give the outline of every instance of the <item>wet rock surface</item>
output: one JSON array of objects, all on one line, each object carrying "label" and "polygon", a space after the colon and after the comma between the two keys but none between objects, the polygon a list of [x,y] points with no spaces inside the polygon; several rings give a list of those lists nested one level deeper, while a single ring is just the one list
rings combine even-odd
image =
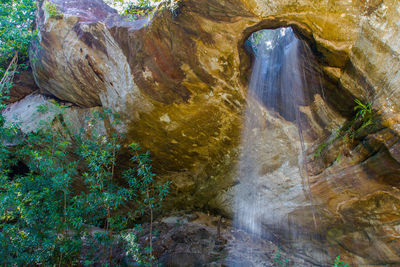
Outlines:
[{"label": "wet rock surface", "polygon": [[[285,266],[312,266],[312,263],[299,257],[290,254],[285,247],[282,247],[268,239],[261,238],[251,235],[244,231],[234,228],[229,220],[200,213],[186,215],[181,215],[165,218],[154,224],[154,230],[153,242],[154,254],[159,260],[162,266],[179,267],[190,266],[280,266],[283,264],[288,264]],[[145,224],[143,231],[139,240],[143,246],[149,243],[148,224]]]}]

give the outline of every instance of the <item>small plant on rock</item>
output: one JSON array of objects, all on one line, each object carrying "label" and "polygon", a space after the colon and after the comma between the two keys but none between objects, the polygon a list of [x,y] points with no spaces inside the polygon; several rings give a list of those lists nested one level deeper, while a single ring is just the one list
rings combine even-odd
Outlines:
[{"label": "small plant on rock", "polygon": [[341,256],[337,256],[334,262],[334,267],[350,267],[349,265],[344,263],[345,262],[341,260],[340,257]]},{"label": "small plant on rock", "polygon": [[[319,157],[323,152],[326,149],[331,145],[337,140],[343,140],[347,146],[353,144],[356,137],[363,129],[376,123],[376,112],[372,108],[371,103],[364,104],[360,100],[356,99],[354,100],[356,104],[353,110],[357,112],[352,120],[351,120],[344,126],[341,129],[337,130],[333,137],[332,137],[326,142],[320,144],[317,148],[313,154],[314,157]],[[341,151],[336,158],[336,161],[341,161],[342,153],[348,149],[344,147]]]},{"label": "small plant on rock", "polygon": [[354,108],[355,111],[357,111],[355,119],[358,120],[360,120],[362,123],[360,129],[364,128],[373,123],[374,112],[373,111],[371,105],[371,103],[363,104],[360,100],[356,99],[355,100],[356,104],[357,104]]},{"label": "small plant on rock", "polygon": [[48,0],[44,2],[44,8],[47,13],[48,13],[51,18],[59,19],[63,18],[63,13],[59,10],[55,4],[50,1],[52,0]]},{"label": "small plant on rock", "polygon": [[273,259],[274,265],[275,266],[288,266],[289,262],[290,262],[289,258],[285,258],[283,254],[281,249],[279,248],[278,247],[278,251],[274,253]]}]

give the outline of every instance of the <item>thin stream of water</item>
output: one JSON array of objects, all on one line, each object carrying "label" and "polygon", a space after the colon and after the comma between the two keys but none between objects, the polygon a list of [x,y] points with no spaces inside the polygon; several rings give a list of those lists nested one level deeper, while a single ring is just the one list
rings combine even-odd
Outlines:
[{"label": "thin stream of water", "polygon": [[250,37],[247,44],[251,47],[254,54],[254,61],[249,85],[248,100],[248,105],[245,115],[242,136],[242,148],[238,166],[238,177],[239,185],[235,188],[234,203],[234,222],[237,227],[245,230],[258,237],[268,236],[266,228],[279,231],[287,231],[286,235],[296,235],[297,229],[293,229],[289,222],[288,214],[296,209],[299,201],[299,193],[303,195],[304,206],[312,211],[312,220],[317,228],[317,220],[307,172],[306,145],[304,138],[304,127],[302,123],[301,107],[305,106],[315,92],[323,93],[320,79],[306,75],[305,68],[309,66],[308,57],[312,56],[307,44],[297,38],[291,28],[282,28],[274,30],[265,30],[257,32]]}]

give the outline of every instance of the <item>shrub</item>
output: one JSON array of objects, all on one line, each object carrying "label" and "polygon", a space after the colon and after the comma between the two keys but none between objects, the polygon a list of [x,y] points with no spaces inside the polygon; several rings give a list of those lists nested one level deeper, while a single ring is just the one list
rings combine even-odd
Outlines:
[{"label": "shrub", "polygon": [[14,55],[18,52],[20,67],[26,67],[26,65],[20,65],[27,61],[29,48],[32,38],[37,34],[33,26],[35,18],[36,4],[36,0],[0,0],[0,77],[3,77],[6,69]]},{"label": "shrub", "polygon": [[105,2],[110,5],[116,8],[120,11],[121,15],[125,16],[125,20],[132,21],[136,20],[142,17],[152,16],[156,11],[156,10],[167,9],[171,12],[172,16],[175,17],[179,14],[181,4],[180,0],[139,0],[135,1],[129,0],[106,0]]},{"label": "shrub", "polygon": [[[89,120],[89,130],[71,134],[72,130],[63,119],[63,113],[66,107],[58,105],[55,110],[60,127],[57,129],[50,123],[37,132],[24,135],[16,125],[6,126],[4,117],[0,114],[0,265],[64,265],[102,263],[112,264],[113,245],[122,237],[127,236],[122,231],[139,216],[148,215],[152,224],[154,210],[160,207],[162,201],[168,192],[169,183],[157,183],[154,179],[148,152],[142,153],[138,144],[130,144],[129,149],[132,155],[130,168],[123,172],[124,183],[116,182],[117,157],[121,147],[122,136],[115,134],[106,137],[98,133],[93,126],[105,120],[112,124],[118,123],[117,116],[108,112],[96,112]],[[23,63],[27,61],[29,45],[36,33],[32,28],[36,5],[34,0],[0,0],[0,111],[4,108],[2,101],[12,85],[13,78],[19,67],[27,67]],[[130,237],[125,247],[130,255],[134,254],[139,264],[145,265],[153,261],[151,241],[149,245],[149,255],[143,254]],[[52,3],[46,1],[44,7],[51,17],[63,16]],[[108,251],[103,259],[84,250],[89,244],[96,249]],[[49,106],[40,106],[38,112],[49,112]],[[17,170],[20,165],[26,165],[26,171],[22,172]],[[101,230],[93,232],[94,226]]]},{"label": "shrub", "polygon": [[[73,131],[63,119],[62,115],[66,106],[56,106],[57,116],[61,126],[57,129],[50,123],[38,132],[22,135],[17,126],[6,127],[3,123],[0,129],[3,139],[0,145],[0,258],[0,265],[24,265],[28,264],[47,265],[65,265],[103,263],[113,264],[113,246],[123,234],[123,230],[138,217],[149,213],[152,224],[153,210],[159,208],[168,191],[168,183],[157,183],[154,179],[148,152],[143,154],[136,143],[129,146],[132,166],[126,170],[122,176],[125,180],[124,185],[116,180],[117,157],[121,147],[121,136],[115,133],[109,136],[105,136],[96,131],[96,125],[105,120],[112,124],[118,123],[118,117],[108,112],[96,112],[88,120],[89,130],[71,134]],[[151,242],[149,255],[141,254],[138,249],[127,249],[135,252],[138,258],[152,261]],[[97,257],[96,253],[84,252],[88,244],[96,250],[104,250],[103,257]],[[23,163],[27,165],[27,171],[23,173],[13,172],[16,166]],[[48,112],[48,108],[40,107],[38,112]],[[130,246],[139,247],[130,240]],[[93,233],[92,229],[100,229]]]},{"label": "shrub", "polygon": [[52,4],[51,0],[48,0],[44,2],[44,10],[48,13],[51,18],[59,19],[63,18],[63,14],[62,12],[58,10],[57,6],[53,3]]}]

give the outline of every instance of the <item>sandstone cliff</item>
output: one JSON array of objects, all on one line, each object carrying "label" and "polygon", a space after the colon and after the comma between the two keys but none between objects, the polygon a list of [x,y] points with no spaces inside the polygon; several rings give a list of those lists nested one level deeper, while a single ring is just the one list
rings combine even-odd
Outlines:
[{"label": "sandstone cliff", "polygon": [[[251,65],[251,57],[244,49],[244,41],[254,32],[261,29],[291,26],[301,38],[309,43],[316,59],[313,64],[320,69],[326,91],[324,96],[317,95],[302,109],[304,120],[308,123],[307,138],[310,156],[311,191],[318,209],[319,225],[317,232],[328,249],[341,245],[341,254],[352,256],[360,263],[379,264],[400,263],[400,246],[399,233],[400,207],[399,176],[400,172],[399,141],[400,82],[399,41],[400,2],[393,0],[353,1],[271,0],[182,0],[174,12],[166,8],[160,8],[153,18],[127,21],[100,0],[52,0],[63,15],[62,19],[51,17],[40,3],[37,19],[39,39],[32,49],[31,62],[34,77],[41,93],[74,104],[73,109],[83,113],[97,107],[108,108],[121,115],[128,142],[136,141],[151,151],[159,179],[171,179],[173,188],[168,208],[215,210],[224,214],[231,214],[230,191],[235,184],[235,166],[240,149],[242,118],[246,103],[247,81]],[[357,137],[357,141],[340,161],[336,160],[337,151],[349,145],[335,142],[320,158],[312,158],[314,144],[322,143],[338,128],[353,117],[354,98],[371,103],[379,118],[375,126]],[[269,181],[277,196],[270,199],[278,206],[284,201],[291,203],[290,208],[283,210],[283,218],[291,220],[306,233],[316,231],[312,226],[310,208],[304,204],[307,200],[301,197],[302,189],[290,185],[294,181],[289,172],[282,172],[287,179],[287,187],[279,185],[284,178]],[[285,161],[294,166],[298,164],[293,152],[299,150],[299,146],[293,138],[294,124],[283,119],[272,123],[275,134],[281,138],[284,145],[276,147],[267,140],[259,144],[265,147],[266,157],[257,162],[268,173],[274,173]]]}]

